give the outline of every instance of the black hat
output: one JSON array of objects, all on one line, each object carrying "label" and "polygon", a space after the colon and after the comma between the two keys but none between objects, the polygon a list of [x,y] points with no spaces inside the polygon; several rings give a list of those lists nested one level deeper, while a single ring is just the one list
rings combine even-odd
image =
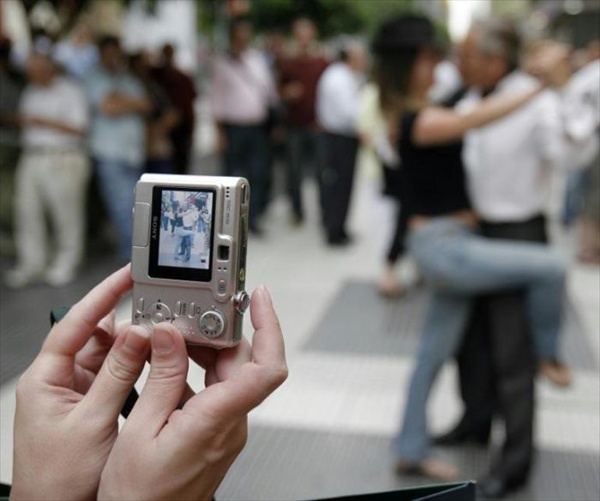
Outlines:
[{"label": "black hat", "polygon": [[379,28],[372,45],[374,52],[378,54],[408,50],[416,50],[426,47],[440,49],[442,45],[441,41],[438,37],[434,25],[428,18],[418,15],[402,15],[384,22]]}]

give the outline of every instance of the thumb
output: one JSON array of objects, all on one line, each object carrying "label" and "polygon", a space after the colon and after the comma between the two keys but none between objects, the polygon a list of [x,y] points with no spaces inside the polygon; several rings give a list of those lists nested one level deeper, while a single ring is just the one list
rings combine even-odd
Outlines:
[{"label": "thumb", "polygon": [[92,385],[82,401],[84,408],[88,408],[96,415],[101,414],[112,420],[117,418],[131,390],[142,372],[150,346],[148,335],[143,328],[136,326],[129,326],[117,339],[108,354],[101,368]]},{"label": "thumb", "polygon": [[154,437],[159,433],[171,414],[181,402],[186,383],[188,368],[188,357],[186,345],[182,335],[174,326],[166,324],[159,324],[155,327],[152,337],[152,349],[150,373],[138,400],[125,425],[124,432],[130,433],[149,434]]}]

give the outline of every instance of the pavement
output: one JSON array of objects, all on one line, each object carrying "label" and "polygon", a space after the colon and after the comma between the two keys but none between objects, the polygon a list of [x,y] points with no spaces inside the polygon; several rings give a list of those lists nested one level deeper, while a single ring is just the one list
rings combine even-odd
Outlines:
[{"label": "pavement", "polygon": [[[301,227],[290,227],[287,202],[280,195],[274,199],[264,220],[265,237],[251,239],[249,246],[247,285],[249,291],[264,283],[271,292],[284,331],[290,375],[286,383],[250,415],[250,440],[217,492],[217,499],[257,500],[314,499],[396,489],[429,483],[417,477],[399,477],[393,473],[390,441],[398,429],[427,295],[426,291],[418,287],[402,299],[391,301],[380,298],[375,291],[393,218],[393,209],[380,198],[376,181],[362,172],[357,179],[350,221],[356,243],[346,248],[327,248],[320,230],[316,188],[310,180],[305,185],[306,221]],[[556,230],[555,241],[570,258],[569,290],[570,314],[563,345],[566,360],[574,369],[575,384],[568,390],[559,390],[540,380],[537,384],[536,445],[538,450],[530,484],[508,499],[600,500],[600,269],[581,265],[572,260],[573,235]],[[55,306],[71,304],[118,265],[109,252],[88,261],[85,273],[72,285],[58,290],[40,286],[18,292],[0,288],[0,332],[1,352],[0,375],[0,481],[10,483],[12,466],[12,423],[15,385],[19,375],[33,359],[48,329],[48,311]],[[449,362],[435,385],[428,410],[432,429],[439,432],[451,426],[461,411],[456,386],[456,367]],[[456,462],[464,479],[478,478],[486,469],[493,451],[467,446],[459,449],[440,448],[435,452]],[[199,368],[189,371],[193,387],[201,389],[202,374]],[[120,317],[128,317],[131,305],[125,299],[119,310]],[[244,333],[250,338],[252,329],[247,315]],[[202,161],[196,168],[196,172],[211,172]],[[494,444],[502,430],[494,428]],[[0,260],[2,272],[10,263]]]}]

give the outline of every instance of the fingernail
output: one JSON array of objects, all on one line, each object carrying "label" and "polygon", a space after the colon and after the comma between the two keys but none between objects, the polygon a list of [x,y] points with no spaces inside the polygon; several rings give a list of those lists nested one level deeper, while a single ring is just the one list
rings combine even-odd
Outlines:
[{"label": "fingernail", "polygon": [[174,345],[174,341],[172,333],[165,329],[159,328],[154,330],[152,337],[152,344],[154,352],[163,355],[167,354],[173,349]]},{"label": "fingernail", "polygon": [[268,290],[265,285],[261,285],[256,289],[259,293],[268,303],[272,305],[272,299],[269,291]]},{"label": "fingernail", "polygon": [[127,349],[133,352],[141,355],[145,353],[148,346],[148,337],[143,329],[131,327],[125,336],[124,345]]}]

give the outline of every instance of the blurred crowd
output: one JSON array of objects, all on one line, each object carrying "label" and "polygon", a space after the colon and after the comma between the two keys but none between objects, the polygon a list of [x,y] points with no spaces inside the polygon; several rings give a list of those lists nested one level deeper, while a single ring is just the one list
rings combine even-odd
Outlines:
[{"label": "blurred crowd", "polygon": [[[88,25],[78,23],[66,39],[53,42],[43,35],[36,39],[33,50],[22,67],[17,66],[11,56],[11,42],[7,38],[0,41],[2,91],[1,116],[1,135],[3,187],[8,206],[2,208],[3,226],[12,226],[17,254],[17,265],[5,277],[5,284],[18,288],[41,280],[57,287],[72,282],[83,259],[87,220],[94,224],[102,214],[94,205],[101,203],[116,229],[120,260],[129,261],[131,244],[133,189],[142,172],[181,174],[188,172],[195,124],[194,104],[197,96],[195,80],[178,69],[175,63],[175,47],[166,43],[156,55],[143,52],[127,54],[116,36],[103,36],[93,41]],[[53,239],[52,246],[47,240],[46,217],[50,219]]]},{"label": "blurred crowd", "polygon": [[[442,481],[456,478],[456,470],[429,455],[431,442],[449,445],[489,441],[493,419],[500,418],[507,428],[504,445],[483,485],[488,496],[501,495],[526,481],[533,457],[534,377],[538,371],[558,386],[570,386],[571,376],[558,351],[566,266],[553,254],[547,232],[548,203],[554,171],[567,172],[563,223],[578,226],[580,260],[600,264],[600,42],[594,41],[579,51],[549,39],[522,42],[515,24],[505,19],[478,19],[462,42],[451,48],[424,17],[405,16],[383,24],[371,45],[358,38],[346,37],[322,44],[314,21],[304,17],[292,21],[289,40],[283,32],[269,33],[258,50],[251,22],[243,17],[229,22],[227,48],[213,57],[209,98],[223,174],[248,177],[252,188],[249,226],[254,238],[266,232],[261,220],[275,194],[274,169],[282,164],[291,229],[305,223],[305,181],[310,175],[318,188],[320,221],[325,245],[336,247],[352,245],[348,221],[356,172],[361,166],[381,179],[382,194],[397,204],[397,215],[378,290],[385,298],[402,296],[407,286],[396,279],[396,263],[406,254],[412,254],[432,294],[400,432],[395,441],[398,473],[419,473]],[[92,42],[85,26],[77,26],[68,38],[49,45],[39,44],[21,69],[12,64],[9,40],[2,40],[0,48],[2,189],[11,201],[18,263],[3,279],[8,286],[22,287],[41,280],[56,286],[72,282],[83,258],[89,182],[94,177],[106,211],[117,232],[120,259],[127,261],[130,255],[132,192],[142,172],[185,174],[189,169],[195,124],[194,103],[197,97],[195,81],[176,67],[173,46],[166,44],[158,54],[125,54],[118,39],[109,35]],[[459,361],[460,388],[466,412],[455,428],[436,438],[427,435],[425,408],[431,386],[444,361],[456,355]],[[50,219],[54,239],[52,252],[46,237],[46,216]]]}]

